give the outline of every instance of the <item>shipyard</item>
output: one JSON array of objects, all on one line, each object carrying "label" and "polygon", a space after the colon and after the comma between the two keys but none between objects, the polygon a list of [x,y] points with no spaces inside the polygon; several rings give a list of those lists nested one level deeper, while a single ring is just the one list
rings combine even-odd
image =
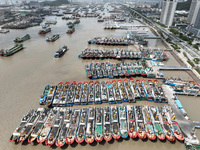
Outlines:
[{"label": "shipyard", "polygon": [[[84,2],[80,0],[76,2],[57,0],[56,1],[34,2],[24,2],[20,4],[2,5],[0,0],[0,7],[4,11],[4,17],[9,14],[10,19],[4,19],[0,27],[0,66],[1,70],[0,79],[1,83],[0,92],[2,104],[0,110],[2,123],[0,128],[2,134],[0,144],[3,149],[29,149],[33,150],[46,149],[104,149],[147,149],[151,150],[160,149],[166,150],[171,149],[200,149],[200,121],[199,117],[200,97],[200,79],[198,58],[199,54],[198,50],[185,49],[174,41],[171,34],[167,35],[168,29],[159,24],[154,25],[144,12],[141,4],[126,1]],[[154,2],[149,2],[145,5],[153,6]],[[181,50],[175,49],[177,44]],[[6,12],[11,8],[10,14]],[[19,8],[14,10],[13,6]]]}]

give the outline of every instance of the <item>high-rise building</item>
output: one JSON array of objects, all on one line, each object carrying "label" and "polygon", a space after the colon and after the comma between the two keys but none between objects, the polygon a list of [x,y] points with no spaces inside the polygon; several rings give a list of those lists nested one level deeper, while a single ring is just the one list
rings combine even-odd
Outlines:
[{"label": "high-rise building", "polygon": [[168,27],[172,25],[175,12],[177,4],[177,0],[163,0],[161,13],[160,22]]},{"label": "high-rise building", "polygon": [[200,29],[200,8],[199,8],[196,19],[195,18],[194,28],[199,29]]},{"label": "high-rise building", "polygon": [[189,24],[194,25],[195,22],[200,8],[200,0],[192,0],[191,7],[190,5],[190,10],[188,16],[188,23],[191,23]]}]

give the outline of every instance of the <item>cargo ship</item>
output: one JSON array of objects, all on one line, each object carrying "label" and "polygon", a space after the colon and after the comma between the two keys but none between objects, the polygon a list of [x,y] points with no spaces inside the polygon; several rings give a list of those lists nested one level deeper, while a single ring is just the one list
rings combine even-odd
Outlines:
[{"label": "cargo ship", "polygon": [[56,34],[51,37],[49,37],[45,40],[48,42],[53,42],[57,40],[57,38],[58,40],[60,36],[58,35],[60,34]]},{"label": "cargo ship", "polygon": [[25,41],[29,39],[30,39],[30,35],[28,34],[26,34],[26,35],[20,38],[17,37],[14,41],[16,43],[20,43]]},{"label": "cargo ship", "polygon": [[51,28],[46,28],[48,29],[41,30],[37,33],[40,35],[41,35],[45,34],[49,32],[51,32]]},{"label": "cargo ship", "polygon": [[0,56],[9,56],[23,49],[23,44],[15,44],[14,47],[11,48],[6,50],[7,49],[3,50],[5,49],[0,50]]}]

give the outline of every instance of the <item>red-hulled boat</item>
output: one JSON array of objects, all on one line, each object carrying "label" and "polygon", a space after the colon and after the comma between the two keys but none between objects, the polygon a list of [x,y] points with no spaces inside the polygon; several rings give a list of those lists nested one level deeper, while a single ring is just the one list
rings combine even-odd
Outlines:
[{"label": "red-hulled boat", "polygon": [[51,32],[51,28],[48,28],[44,30],[41,30],[37,33],[40,34],[45,34],[49,32]]},{"label": "red-hulled boat", "polygon": [[184,141],[184,137],[180,130],[180,129],[177,123],[172,123],[172,124],[174,135],[176,138],[177,139],[180,141]]}]

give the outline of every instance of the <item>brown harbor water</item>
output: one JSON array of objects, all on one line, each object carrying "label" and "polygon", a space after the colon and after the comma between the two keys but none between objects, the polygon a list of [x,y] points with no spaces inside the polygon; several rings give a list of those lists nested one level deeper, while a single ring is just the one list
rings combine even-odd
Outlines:
[{"label": "brown harbor water", "polygon": [[[78,58],[79,53],[88,46],[87,42],[89,38],[97,36],[118,37],[126,36],[126,30],[103,31],[103,23],[97,23],[96,18],[81,18],[81,23],[76,26],[76,31],[71,35],[66,34],[67,27],[66,26],[66,21],[61,20],[61,18],[57,18],[58,24],[51,26],[52,32],[44,36],[39,36],[37,33],[42,27],[35,27],[25,30],[13,30],[9,33],[4,35],[0,33],[0,48],[9,48],[13,46],[13,41],[16,36],[22,36],[28,33],[31,35],[31,39],[24,42],[25,49],[7,58],[1,57],[0,60],[0,98],[1,102],[0,109],[0,134],[1,132],[0,141],[0,150],[34,150],[49,149],[49,147],[42,144],[27,144],[23,145],[21,144],[9,143],[8,141],[12,133],[20,122],[20,120],[25,113],[27,113],[30,108],[36,108],[40,107],[39,100],[40,95],[47,84],[56,84],[61,81],[81,81],[90,80],[86,77],[85,72],[84,65],[92,61],[93,60],[83,60]],[[96,143],[92,145],[88,144],[74,144],[71,146],[67,146],[64,148],[78,150],[76,149],[89,150],[98,149],[119,150],[124,149],[155,150],[170,150],[185,149],[184,144],[177,142],[174,144],[169,143],[168,141],[164,142],[159,141],[155,142],[129,139],[130,140],[114,141],[110,143],[105,142],[100,144]],[[54,59],[54,52],[64,45],[69,46],[69,50],[61,59]],[[47,36],[50,36],[56,33],[59,33],[61,38],[53,43],[48,43],[45,41]],[[164,48],[163,44],[161,40],[152,40],[148,45],[152,48]],[[192,116],[196,112],[191,108],[187,107],[188,115],[190,110]],[[177,76],[177,72],[167,72],[166,75]],[[185,101],[186,105],[191,102],[187,102],[187,97],[183,97],[181,102]],[[171,64],[178,64],[173,58],[169,60]],[[149,104],[146,102],[137,102],[136,105],[145,104]],[[55,19],[55,17],[48,17],[47,20],[51,19]],[[135,21],[135,25],[140,24],[139,22]],[[152,34],[149,29],[147,29],[150,35]],[[128,48],[130,49],[136,48],[133,46]],[[101,47],[105,49],[110,47]],[[155,105],[154,103],[150,103],[151,105]],[[91,47],[95,47],[93,44]]]}]

